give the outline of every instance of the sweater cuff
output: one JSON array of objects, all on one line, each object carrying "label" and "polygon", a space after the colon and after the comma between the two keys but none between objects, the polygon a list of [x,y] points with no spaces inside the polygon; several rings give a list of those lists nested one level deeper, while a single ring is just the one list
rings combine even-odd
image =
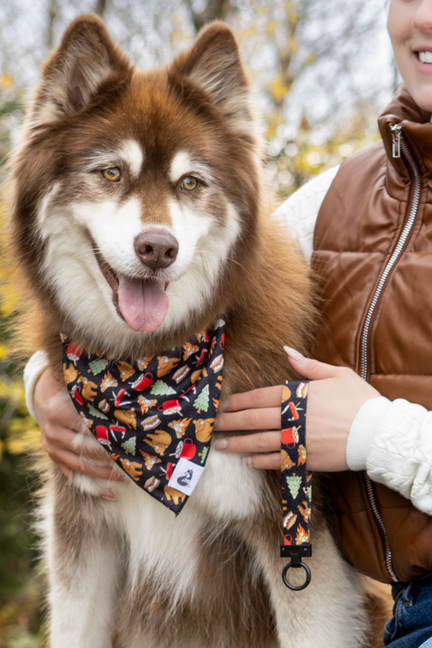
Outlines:
[{"label": "sweater cuff", "polygon": [[355,471],[366,470],[367,458],[372,447],[374,439],[378,427],[392,401],[384,397],[375,397],[366,401],[360,408],[352,423],[347,441],[346,454],[346,458],[349,469]]},{"label": "sweater cuff", "polygon": [[45,352],[41,350],[39,350],[31,356],[24,369],[24,377],[25,395],[27,407],[33,419],[37,422],[37,419],[34,406],[34,392],[37,380],[43,372],[49,365],[48,358]]}]

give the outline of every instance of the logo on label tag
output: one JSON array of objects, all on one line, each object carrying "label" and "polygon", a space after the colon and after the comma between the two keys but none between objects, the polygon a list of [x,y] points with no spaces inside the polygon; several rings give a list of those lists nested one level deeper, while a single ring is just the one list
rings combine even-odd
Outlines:
[{"label": "logo on label tag", "polygon": [[168,483],[169,486],[187,495],[191,495],[204,471],[204,467],[200,466],[193,462],[184,458],[180,458],[174,470]]}]

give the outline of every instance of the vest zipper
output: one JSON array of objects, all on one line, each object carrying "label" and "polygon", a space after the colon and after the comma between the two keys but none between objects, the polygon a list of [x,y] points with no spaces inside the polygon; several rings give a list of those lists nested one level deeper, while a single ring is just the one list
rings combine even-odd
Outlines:
[{"label": "vest zipper", "polygon": [[[393,252],[380,277],[368,310],[362,330],[360,348],[359,375],[366,381],[368,376],[368,345],[371,322],[379,299],[389,274],[399,258],[413,227],[418,210],[420,198],[421,179],[419,170],[412,154],[403,137],[401,124],[388,124],[392,134],[392,158],[400,158],[402,152],[411,170],[413,181],[413,188],[412,201],[408,219],[404,227]],[[385,554],[385,563],[387,571],[394,582],[399,580],[394,572],[390,547],[385,526],[377,506],[372,482],[366,472],[364,474],[367,493],[372,512],[381,531],[384,542]]]},{"label": "vest zipper", "polygon": [[401,158],[401,144],[402,134],[401,136],[402,127],[398,124],[390,124],[390,129],[392,133],[392,157],[395,159]]},{"label": "vest zipper", "polygon": [[389,544],[387,532],[384,523],[377,506],[372,481],[364,470],[364,477],[368,499],[375,519],[380,529],[384,543],[385,565],[387,571],[393,582],[400,582],[394,571],[392,561],[392,556]]}]

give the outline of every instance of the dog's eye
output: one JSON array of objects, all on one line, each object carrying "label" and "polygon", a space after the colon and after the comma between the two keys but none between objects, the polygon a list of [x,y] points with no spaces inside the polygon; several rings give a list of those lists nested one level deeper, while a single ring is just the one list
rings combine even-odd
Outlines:
[{"label": "dog's eye", "polygon": [[117,167],[110,167],[112,168],[105,169],[101,171],[103,177],[107,180],[111,182],[119,182],[121,178],[121,172],[119,168]]},{"label": "dog's eye", "polygon": [[198,181],[193,177],[187,177],[185,178],[184,178],[181,184],[181,188],[182,190],[190,192],[195,190],[196,189],[198,185]]}]

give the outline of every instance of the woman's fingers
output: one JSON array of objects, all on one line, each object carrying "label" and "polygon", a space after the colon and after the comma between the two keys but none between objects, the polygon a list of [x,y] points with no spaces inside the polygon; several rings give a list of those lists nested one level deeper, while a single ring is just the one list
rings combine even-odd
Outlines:
[{"label": "woman's fingers", "polygon": [[87,475],[91,477],[107,480],[121,481],[123,476],[113,469],[114,466],[112,460],[102,448],[92,447],[87,444],[77,448],[76,443],[77,433],[68,429],[60,428],[56,428],[54,439],[54,443],[47,441],[44,435],[44,447],[53,462],[57,463],[65,476],[69,478],[72,471]]},{"label": "woman's fingers", "polygon": [[229,412],[259,408],[268,408],[280,406],[282,391],[282,385],[257,389],[242,393],[233,394],[229,397],[228,404],[224,411]]},{"label": "woman's fingers", "polygon": [[81,430],[82,422],[70,398],[65,385],[56,380],[50,368],[47,368],[41,375],[36,383],[34,391],[34,405],[38,421],[41,428],[50,426],[59,425],[77,431]]},{"label": "woman's fingers", "polygon": [[281,435],[280,431],[268,431],[258,432],[254,434],[248,435],[225,437],[215,442],[215,448],[221,451],[241,453],[259,453],[280,452],[281,446]]},{"label": "woman's fingers", "polygon": [[96,462],[68,450],[60,450],[56,452],[56,463],[61,466],[62,471],[68,478],[71,471],[79,473],[103,480],[122,481],[123,477],[115,471],[112,460],[110,464]]},{"label": "woman's fingers", "polygon": [[[368,400],[380,395],[373,387],[364,381],[349,368],[329,365],[316,360],[306,358],[294,349],[286,348],[292,367],[301,375],[310,380],[306,420],[307,470],[323,472],[347,470],[346,449],[352,423],[363,404]],[[243,432],[241,435],[222,438],[216,442],[215,447],[223,452],[243,453],[245,462],[256,468],[280,469],[280,453],[281,403],[282,385],[233,395],[229,400],[227,409],[217,416],[215,429],[220,432]],[[257,434],[246,434],[258,430]]]},{"label": "woman's fingers", "polygon": [[[56,428],[55,439],[54,444],[46,440],[44,446],[50,457],[53,461],[59,465],[63,473],[69,478],[71,471],[77,472],[101,479],[118,481],[122,480],[122,476],[113,470],[113,463],[111,459],[103,448],[93,447],[88,443],[77,448],[76,445],[77,433],[68,429],[60,428]],[[87,440],[92,444],[92,437]]]},{"label": "woman's fingers", "polygon": [[[36,384],[34,396],[35,407],[41,431],[43,446],[50,457],[60,468],[65,476],[70,478],[73,472],[84,474],[94,478],[105,480],[119,481],[126,479],[115,470],[112,460],[92,436],[82,433],[83,423],[72,403],[65,387],[55,379],[50,369],[46,369],[42,374]],[[104,495],[109,496],[109,492]]]},{"label": "woman's fingers", "polygon": [[108,465],[112,461],[107,455],[106,451],[102,448],[89,443],[82,445],[78,448],[76,443],[77,433],[68,428],[60,427],[52,427],[48,426],[42,436],[44,448],[52,458],[56,457],[58,452],[64,450],[73,453],[81,455],[90,459],[94,459],[100,461],[105,461]]},{"label": "woman's fingers", "polygon": [[258,430],[253,434],[245,434],[221,438],[215,442],[215,449],[225,452],[245,453],[244,461],[254,467],[264,469],[280,469],[280,457],[281,437],[280,432],[281,418],[280,403],[281,405],[282,385],[259,389],[232,395],[229,399],[227,408],[216,416],[215,430],[219,432],[246,431]]},{"label": "woman's fingers", "polygon": [[248,431],[268,429],[272,430],[279,429],[281,424],[280,403],[279,408],[275,407],[258,409],[253,409],[231,412],[223,412],[217,416],[215,424],[215,430],[220,432],[229,431]]},{"label": "woman's fingers", "polygon": [[243,461],[252,467],[260,469],[276,470],[280,470],[281,466],[281,456],[280,452],[281,446],[281,436],[280,431],[267,431],[259,432],[249,435],[236,436],[223,438],[216,440],[215,445],[215,449],[226,452],[244,453]]},{"label": "woman's fingers", "polygon": [[295,349],[285,346],[284,349],[288,356],[290,363],[301,376],[313,381],[337,377],[344,368],[318,361],[313,358],[307,358]]},{"label": "woman's fingers", "polygon": [[281,470],[281,455],[279,451],[278,453],[264,454],[252,454],[247,456],[243,458],[243,461],[249,465],[254,468],[260,469],[273,470]]}]

